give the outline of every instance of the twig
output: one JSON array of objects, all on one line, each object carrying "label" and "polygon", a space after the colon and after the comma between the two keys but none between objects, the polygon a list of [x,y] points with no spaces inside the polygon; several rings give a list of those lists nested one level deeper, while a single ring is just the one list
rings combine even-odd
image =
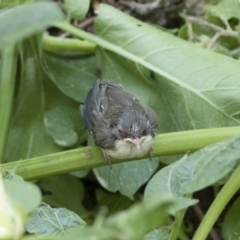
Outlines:
[{"label": "twig", "polygon": [[[85,28],[86,27],[91,24],[92,24],[93,20],[94,22],[95,16],[94,16],[92,17],[91,17],[87,19],[86,19],[78,24],[76,23],[78,22],[74,22],[73,25],[81,29]],[[65,38],[69,36],[70,34],[69,32],[65,32],[60,35],[58,36],[61,38]]]},{"label": "twig", "polygon": [[220,27],[216,25],[202,19],[195,17],[191,16],[186,17],[186,19],[188,20],[186,21],[196,23],[202,26],[207,27],[212,30],[216,32],[212,39],[210,41],[207,46],[208,49],[211,49],[214,45],[217,40],[222,36],[226,36],[231,37],[238,38],[238,34],[237,32],[232,30],[228,22],[225,18],[221,17],[220,18],[225,25],[226,27],[226,29]]}]

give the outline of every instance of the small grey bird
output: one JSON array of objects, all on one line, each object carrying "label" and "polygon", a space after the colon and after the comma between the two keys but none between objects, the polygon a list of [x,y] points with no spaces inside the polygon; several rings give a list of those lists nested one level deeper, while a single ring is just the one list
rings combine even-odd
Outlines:
[{"label": "small grey bird", "polygon": [[105,81],[100,81],[98,80],[89,92],[84,104],[80,105],[80,113],[84,120],[85,126],[93,136],[96,145],[102,148],[105,160],[108,164],[111,164],[110,157],[119,159],[130,158],[137,158],[142,156],[149,151],[151,158],[153,139],[158,129],[158,124],[156,119],[156,115],[153,110],[139,102],[134,95],[126,91],[119,85],[113,82]]}]

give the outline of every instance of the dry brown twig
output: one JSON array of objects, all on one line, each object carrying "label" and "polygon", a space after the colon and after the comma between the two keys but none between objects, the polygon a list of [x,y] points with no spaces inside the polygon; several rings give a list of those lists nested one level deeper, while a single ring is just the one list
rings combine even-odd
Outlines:
[{"label": "dry brown twig", "polygon": [[[188,23],[195,23],[208,28],[216,32],[209,42],[207,46],[207,49],[212,49],[214,45],[219,38],[223,36],[227,36],[231,37],[238,38],[238,33],[232,29],[228,22],[225,18],[221,17],[220,16],[221,21],[225,24],[226,28],[226,29],[220,27],[203,19],[196,17],[191,16],[187,16],[186,19]],[[191,37],[189,40],[192,40],[192,35],[193,36],[191,28],[190,29],[188,25],[189,36]]]}]

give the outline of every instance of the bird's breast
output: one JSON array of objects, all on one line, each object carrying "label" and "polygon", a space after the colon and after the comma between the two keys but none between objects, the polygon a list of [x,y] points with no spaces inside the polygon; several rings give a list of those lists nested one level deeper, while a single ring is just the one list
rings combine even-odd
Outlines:
[{"label": "bird's breast", "polygon": [[115,149],[112,150],[108,149],[103,149],[104,152],[110,156],[114,158],[120,159],[131,158],[136,158],[141,157],[147,153],[151,148],[153,143],[153,139],[150,135],[146,137],[142,143],[141,142],[140,148],[138,148],[133,144],[129,142],[122,140],[118,140],[115,145]]}]

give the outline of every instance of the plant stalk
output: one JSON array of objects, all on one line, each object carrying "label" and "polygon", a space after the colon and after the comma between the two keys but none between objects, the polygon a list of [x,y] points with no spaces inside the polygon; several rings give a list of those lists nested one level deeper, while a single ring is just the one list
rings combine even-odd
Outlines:
[{"label": "plant stalk", "polygon": [[3,161],[4,154],[7,140],[7,137],[9,125],[11,113],[13,100],[16,70],[17,57],[16,50],[15,46],[11,46],[6,48],[2,51],[2,55],[0,71],[0,126],[0,163],[4,162]]},{"label": "plant stalk", "polygon": [[240,187],[240,164],[238,167],[231,176],[226,183],[217,196],[214,201],[211,205],[204,218],[197,230],[194,236],[193,240],[203,240],[207,239],[207,237],[213,226],[224,209],[230,200],[239,189]]},{"label": "plant stalk", "polygon": [[95,50],[96,46],[97,45],[93,43],[86,40],[84,40],[65,38],[53,37],[45,34],[43,37],[43,41],[42,43],[45,50],[53,52],[64,51],[76,51],[80,52],[93,53]]},{"label": "plant stalk", "polygon": [[[26,180],[34,180],[58,174],[61,174],[79,170],[88,169],[106,165],[100,148],[93,146],[89,146],[76,149],[57,153],[9,163],[3,164],[0,167],[6,171],[14,169],[16,173],[22,176]],[[218,128],[198,130],[177,132],[162,134],[156,136],[154,140],[153,151],[152,156],[155,157],[180,154],[184,154],[188,152],[193,152],[207,146],[227,139],[235,135],[240,133],[240,127],[227,127],[225,128]],[[133,159],[112,159],[112,164],[120,163],[129,161],[133,161]],[[141,158],[149,158],[148,154]]]}]

